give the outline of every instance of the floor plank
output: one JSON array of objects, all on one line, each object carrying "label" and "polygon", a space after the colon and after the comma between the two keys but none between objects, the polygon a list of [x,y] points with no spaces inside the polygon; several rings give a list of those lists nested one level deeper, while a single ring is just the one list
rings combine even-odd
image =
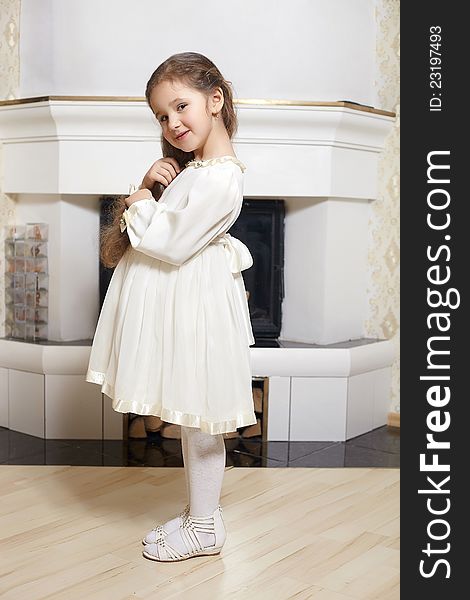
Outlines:
[{"label": "floor plank", "polygon": [[176,563],[160,563],[143,558],[141,537],[157,523],[173,517],[186,504],[184,472],[182,468],[149,468],[0,465],[0,596],[4,599],[50,600],[187,598],[242,599],[350,600],[399,599],[399,470],[388,468],[280,468],[276,469],[227,467],[221,500],[228,536],[221,554],[215,557],[198,557]]}]

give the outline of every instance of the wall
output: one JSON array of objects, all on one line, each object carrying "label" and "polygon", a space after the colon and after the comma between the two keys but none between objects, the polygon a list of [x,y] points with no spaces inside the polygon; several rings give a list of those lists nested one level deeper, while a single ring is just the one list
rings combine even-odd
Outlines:
[{"label": "wall", "polygon": [[246,0],[242,2],[223,3],[217,0],[167,2],[151,0],[79,0],[22,0],[20,94],[24,97],[47,94],[66,95],[113,95],[144,96],[146,82],[159,63],[173,53],[184,51],[198,51],[211,58],[234,85],[236,98],[278,98],[316,100],[338,100],[347,99],[371,105],[374,100],[375,37],[374,4],[372,0]]},{"label": "wall", "polygon": [[[0,0],[0,99],[5,100],[14,99],[19,97],[20,54],[19,49],[19,29],[21,0]],[[4,251],[4,226],[15,223],[15,197],[2,194],[2,183],[0,178],[0,337],[5,335],[4,321],[5,317],[5,274]],[[0,173],[3,173],[2,162],[2,144],[0,144]]]},{"label": "wall", "polygon": [[368,318],[365,324],[366,335],[383,337],[394,341],[396,352],[396,358],[392,366],[391,412],[400,413],[400,337],[399,320],[400,298],[399,262],[400,258],[400,179],[400,131],[399,16],[400,5],[399,0],[375,0],[375,7],[377,27],[375,88],[376,92],[375,105],[387,110],[394,111],[397,115],[395,125],[387,136],[384,149],[379,162],[379,191],[377,200],[371,204],[372,212],[369,229],[370,237],[368,258],[369,268],[369,295]]}]

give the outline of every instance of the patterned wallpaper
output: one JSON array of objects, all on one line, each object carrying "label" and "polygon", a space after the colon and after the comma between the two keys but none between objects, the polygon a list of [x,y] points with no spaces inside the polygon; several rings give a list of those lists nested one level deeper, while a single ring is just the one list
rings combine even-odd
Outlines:
[{"label": "patterned wallpaper", "polygon": [[[392,369],[392,398],[390,411],[400,412],[399,384],[399,132],[399,0],[375,0],[376,37],[376,74],[375,83],[376,95],[374,106],[396,112],[397,116],[394,126],[386,139],[386,145],[379,163],[379,198],[371,204],[372,210],[370,222],[370,242],[368,255],[369,275],[368,291],[369,313],[365,325],[365,335],[372,337],[383,337],[394,340],[396,351],[396,357]],[[19,23],[21,0],[0,0],[0,99],[13,99],[19,97]],[[4,250],[3,225],[14,223],[15,207],[15,196],[7,196],[2,193],[2,186],[0,182],[0,336],[4,336]],[[2,159],[0,143],[0,169]]]},{"label": "patterned wallpaper", "polygon": [[[15,99],[19,94],[19,24],[21,0],[0,0],[0,99],[4,100]],[[0,337],[5,335],[4,321],[5,317],[5,299],[4,292],[5,288],[4,243],[4,225],[14,224],[15,207],[14,196],[6,196],[2,190],[3,186],[0,180]],[[2,165],[2,146],[0,143],[0,172],[3,172]]]},{"label": "patterned wallpaper", "polygon": [[400,5],[399,0],[375,0],[376,36],[376,75],[375,82],[376,98],[374,103],[376,107],[395,112],[397,116],[393,126],[385,141],[385,147],[379,161],[378,186],[378,199],[371,204],[372,212],[369,224],[370,240],[368,255],[369,277],[368,287],[369,315],[365,325],[366,336],[392,339],[395,347],[395,358],[392,368],[391,401],[390,411],[400,413],[400,364],[399,345],[400,341],[399,318],[399,301],[400,283],[399,278],[400,242],[399,238],[400,198],[399,154],[400,150],[400,83],[399,62],[400,54],[399,9]]}]

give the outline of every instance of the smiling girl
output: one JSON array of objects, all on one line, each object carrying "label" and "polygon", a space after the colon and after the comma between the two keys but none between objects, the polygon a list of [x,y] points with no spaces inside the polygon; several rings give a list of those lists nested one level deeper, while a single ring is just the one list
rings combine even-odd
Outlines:
[{"label": "smiling girl", "polygon": [[104,300],[93,340],[86,380],[101,385],[102,392],[112,398],[112,408],[118,412],[160,416],[164,421],[180,425],[188,502],[181,514],[148,533],[143,540],[145,558],[162,561],[176,561],[203,554],[219,554],[227,537],[220,502],[226,455],[223,434],[256,423],[251,386],[250,347],[254,342],[242,271],[252,266],[253,260],[247,247],[227,232],[237,219],[242,208],[244,166],[235,155],[231,141],[237,128],[231,88],[212,61],[198,53],[186,52],[170,56],[151,75],[146,88],[147,102],[161,128],[162,158],[154,162],[145,174],[138,190],[115,205],[111,225],[102,230],[100,256],[104,266],[115,268]]}]

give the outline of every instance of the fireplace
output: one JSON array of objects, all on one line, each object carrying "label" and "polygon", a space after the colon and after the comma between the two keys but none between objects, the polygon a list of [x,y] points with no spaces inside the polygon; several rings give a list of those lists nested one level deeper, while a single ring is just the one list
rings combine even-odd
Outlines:
[{"label": "fireplace", "polygon": [[[266,200],[259,202],[254,199],[245,198],[237,222],[227,231],[246,244],[252,254],[254,265],[242,272],[248,296],[248,302],[253,331],[256,342],[254,347],[279,347],[277,340],[280,334],[282,321],[282,302],[284,295],[284,220],[285,214],[284,201],[279,199]],[[100,309],[103,303],[114,269],[106,268],[100,262]],[[100,200],[100,226],[110,223],[111,207],[116,198],[103,196]]]},{"label": "fireplace", "polygon": [[[346,102],[241,101],[236,102],[240,125],[233,145],[238,158],[246,165],[243,215],[233,228],[233,235],[246,243],[264,274],[264,283],[257,288],[259,273],[242,272],[253,298],[250,304],[258,343],[250,349],[253,377],[268,378],[266,440],[345,440],[385,424],[390,405],[390,373],[395,351],[390,340],[366,339],[363,334],[368,302],[366,287],[370,205],[377,196],[377,161],[394,114]],[[2,425],[46,438],[121,439],[123,435],[122,416],[111,410],[110,399],[102,396],[98,386],[83,381],[100,306],[99,240],[100,198],[126,194],[130,185],[141,180],[143,166],[153,163],[160,154],[159,134],[144,99],[45,97],[0,103],[0,136],[3,142],[4,192],[17,200],[17,222],[45,222],[49,224],[49,340],[45,343],[31,343],[0,339],[0,393],[8,402],[0,408]],[[252,228],[252,212],[279,234],[270,253],[262,232]],[[281,207],[276,217],[262,214],[271,205]],[[249,225],[244,224],[245,214],[250,214]]]}]

